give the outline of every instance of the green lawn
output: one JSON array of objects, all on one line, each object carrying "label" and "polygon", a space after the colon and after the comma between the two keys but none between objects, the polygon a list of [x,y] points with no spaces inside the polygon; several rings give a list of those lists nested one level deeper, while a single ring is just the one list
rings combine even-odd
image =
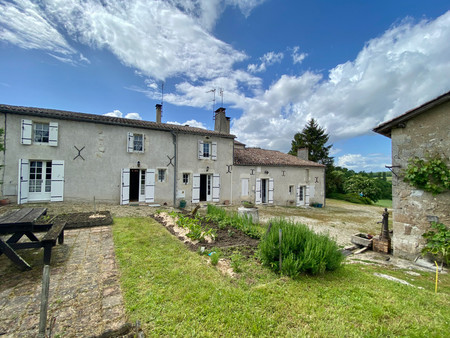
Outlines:
[{"label": "green lawn", "polygon": [[392,208],[392,200],[378,200],[374,205],[383,207],[388,208]]},{"label": "green lawn", "polygon": [[[450,330],[450,279],[448,275],[441,275],[438,295],[434,295],[434,273],[423,273],[419,276],[410,276],[399,270],[390,270],[368,265],[346,265],[334,272],[316,277],[303,276],[296,280],[278,276],[259,264],[253,257],[245,262],[239,278],[224,276],[214,267],[208,264],[208,258],[190,251],[164,228],[150,218],[116,218],[113,228],[114,240],[121,273],[121,280],[127,311],[131,322],[140,320],[148,336],[400,336],[445,336]],[[403,285],[374,276],[373,272],[380,272],[404,279],[424,289]]]}]

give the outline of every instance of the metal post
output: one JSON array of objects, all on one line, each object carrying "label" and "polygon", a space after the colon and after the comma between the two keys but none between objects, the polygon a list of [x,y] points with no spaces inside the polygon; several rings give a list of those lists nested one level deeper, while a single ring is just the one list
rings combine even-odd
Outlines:
[{"label": "metal post", "polygon": [[40,338],[44,338],[45,337],[46,325],[48,305],[49,290],[50,276],[50,266],[48,265],[44,265],[43,272],[42,282],[41,303],[40,312],[39,329],[39,333],[38,337]]},{"label": "metal post", "polygon": [[282,270],[282,253],[281,249],[282,239],[282,230],[280,227],[279,232],[279,260],[280,274]]}]

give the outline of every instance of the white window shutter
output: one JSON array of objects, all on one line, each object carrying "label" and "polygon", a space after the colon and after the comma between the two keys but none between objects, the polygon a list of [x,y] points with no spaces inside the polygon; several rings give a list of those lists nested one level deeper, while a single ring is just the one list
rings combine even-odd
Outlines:
[{"label": "white window shutter", "polygon": [[249,180],[248,178],[244,178],[242,179],[241,180],[241,196],[248,196],[249,190]]},{"label": "white window shutter", "polygon": [[154,202],[155,190],[155,169],[147,169],[146,171],[145,184],[145,202],[148,203],[152,203]]},{"label": "white window shutter", "polygon": [[57,146],[58,144],[58,123],[56,122],[50,122],[49,125],[49,146]]},{"label": "white window shutter", "polygon": [[255,196],[255,204],[260,204],[262,203],[261,186],[261,179],[256,179]]},{"label": "white window shutter", "polygon": [[193,179],[192,198],[192,203],[199,203],[200,201],[200,174],[193,174]]},{"label": "white window shutter", "polygon": [[51,181],[51,200],[52,202],[57,201],[63,201],[64,183],[64,161],[62,160],[53,160],[52,162]]},{"label": "white window shutter", "polygon": [[204,141],[200,140],[198,142],[198,159],[202,159],[204,158],[203,155],[203,142]]},{"label": "white window shutter", "polygon": [[32,142],[32,120],[24,119],[22,119],[21,124],[21,144],[30,145]]},{"label": "white window shutter", "polygon": [[301,204],[300,195],[300,191],[301,187],[299,184],[296,189],[296,206],[300,206]]},{"label": "white window shutter", "polygon": [[19,204],[23,204],[28,202],[29,182],[29,163],[28,159],[20,159],[19,162],[18,183],[18,190],[17,203]]},{"label": "white window shutter", "polygon": [[269,204],[273,204],[274,202],[274,182],[273,178],[270,178],[269,181],[268,198],[268,202]]},{"label": "white window shutter", "polygon": [[127,152],[133,152],[134,148],[134,138],[133,133],[129,132],[127,134]]},{"label": "white window shutter", "polygon": [[212,195],[213,202],[219,202],[220,200],[220,175],[218,174],[213,174],[213,187],[212,191],[213,193],[213,197]]},{"label": "white window shutter", "polygon": [[125,205],[129,204],[129,192],[130,186],[129,188],[130,182],[130,169],[121,169],[121,179],[120,200],[120,205]]},{"label": "white window shutter", "polygon": [[213,160],[217,160],[217,142],[212,142],[211,159]]},{"label": "white window shutter", "polygon": [[306,189],[305,196],[305,205],[309,206],[310,198],[310,190],[309,186],[304,187],[306,188],[305,191]]}]

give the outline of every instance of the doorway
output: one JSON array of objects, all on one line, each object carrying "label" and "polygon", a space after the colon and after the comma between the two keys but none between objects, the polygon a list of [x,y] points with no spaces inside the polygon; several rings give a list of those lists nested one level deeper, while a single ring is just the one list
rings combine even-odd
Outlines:
[{"label": "doorway", "polygon": [[138,169],[130,169],[130,183],[129,200],[134,202],[139,201],[140,189],[139,190],[140,176],[140,170]]},{"label": "doorway", "polygon": [[268,203],[268,188],[269,186],[268,181],[270,180],[266,179],[261,179],[261,203]]},{"label": "doorway", "polygon": [[212,199],[212,174],[200,174],[200,201],[211,201]]}]

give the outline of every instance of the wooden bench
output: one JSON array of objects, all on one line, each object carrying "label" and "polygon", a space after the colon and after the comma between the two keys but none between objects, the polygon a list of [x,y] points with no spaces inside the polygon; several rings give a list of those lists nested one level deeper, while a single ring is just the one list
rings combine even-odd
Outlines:
[{"label": "wooden bench", "polygon": [[44,249],[44,264],[46,265],[50,264],[51,254],[52,247],[56,245],[56,240],[58,240],[58,244],[64,244],[64,229],[66,225],[66,221],[56,220],[56,221],[41,240],[42,246]]}]

